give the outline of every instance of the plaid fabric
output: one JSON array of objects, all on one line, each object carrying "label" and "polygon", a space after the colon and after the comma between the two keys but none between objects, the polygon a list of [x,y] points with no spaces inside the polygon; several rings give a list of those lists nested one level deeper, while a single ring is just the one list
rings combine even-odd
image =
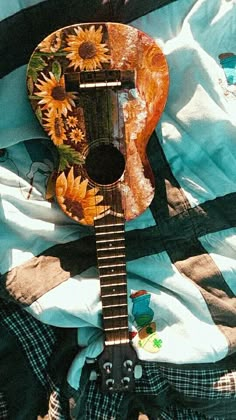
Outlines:
[{"label": "plaid fabric", "polygon": [[[159,415],[158,420],[204,420],[208,418],[205,415],[193,413],[193,411],[188,409],[183,409],[181,410],[174,407],[170,407],[167,409],[162,411]],[[215,420],[218,418],[214,417],[211,417],[211,420]]]},{"label": "plaid fabric", "polygon": [[[43,324],[35,319],[30,315],[16,305],[12,304],[8,304],[1,300],[0,301],[0,324],[4,325],[10,333],[16,337],[25,355],[32,370],[40,382],[46,389],[47,393],[49,396],[49,409],[48,414],[50,420],[67,420],[62,413],[63,409],[62,409],[60,389],[53,382],[48,373],[48,363],[49,359],[52,354],[56,340],[56,335],[55,330],[53,327]],[[8,419],[8,414],[6,401],[3,393],[0,392],[0,420]]]},{"label": "plaid fabric", "polygon": [[48,412],[49,420],[67,420],[63,412],[61,400],[61,393],[59,388],[55,386],[54,386],[50,395],[49,402],[49,410]]},{"label": "plaid fabric", "polygon": [[49,326],[41,323],[35,319],[25,311],[21,309],[16,305],[12,304],[8,304],[1,300],[0,301],[0,323],[6,327],[9,332],[17,338],[24,352],[33,371],[43,386],[47,386],[48,382],[47,373],[46,371],[49,358],[52,353],[53,347],[56,341],[55,330]]},{"label": "plaid fabric", "polygon": [[3,420],[8,420],[7,411],[7,407],[5,398],[4,393],[0,392],[0,419]]},{"label": "plaid fabric", "polygon": [[[193,370],[162,366],[157,367],[155,363],[143,362],[143,376],[136,384],[136,395],[157,396],[168,390],[177,392],[183,397],[202,399],[211,401],[235,399],[236,404],[236,371],[232,371],[225,369],[203,369]],[[56,335],[54,329],[37,321],[26,312],[21,310],[18,306],[11,304],[0,302],[0,322],[7,327],[10,332],[16,336],[22,348],[33,371],[39,380],[47,389],[49,397],[49,420],[66,420],[66,416],[63,413],[63,407],[61,391],[52,381],[48,374],[47,370],[48,360],[52,353],[56,339]],[[88,383],[86,402],[86,420],[93,420],[97,419],[106,420],[117,419],[124,396],[123,394],[115,394],[107,395],[100,392],[98,386],[93,382]],[[198,413],[186,408],[181,409],[170,405],[168,408],[162,409],[159,415],[159,419],[170,420],[176,419],[177,420],[199,420],[208,419],[205,415]],[[7,419],[7,409],[4,395],[0,392],[0,417],[2,420]],[[217,420],[217,417],[211,417],[212,419]]]},{"label": "plaid fabric", "polygon": [[[143,362],[143,374],[141,379],[137,380],[135,390],[137,394],[150,396],[157,396],[166,391],[172,392],[178,392],[181,400],[185,397],[201,400],[217,401],[220,400],[225,402],[225,400],[234,399],[236,404],[236,371],[232,371],[224,369],[204,369],[196,370],[158,366],[154,363]],[[92,420],[97,419],[101,420],[120,419],[117,415],[118,414],[125,394],[102,394],[94,382],[88,384],[86,403],[86,420]],[[222,417],[211,416],[209,417],[192,409],[176,407],[170,404],[168,407],[161,409],[158,419],[171,420],[198,420],[211,419],[215,420],[222,419]]]},{"label": "plaid fabric", "polygon": [[99,419],[104,420],[112,419],[114,420],[118,417],[116,417],[120,410],[120,405],[123,398],[123,394],[116,393],[108,395],[109,394],[104,394],[100,392],[95,382],[90,382],[89,384],[85,410],[86,410],[86,419],[91,420]]},{"label": "plaid fabric", "polygon": [[[234,397],[236,403],[236,371],[230,371],[226,369],[206,369],[194,370],[165,367],[159,367],[160,374],[168,383],[172,387],[183,395],[188,397],[192,397],[202,399],[212,399],[227,398],[225,399]],[[157,370],[152,366],[152,370]]]}]

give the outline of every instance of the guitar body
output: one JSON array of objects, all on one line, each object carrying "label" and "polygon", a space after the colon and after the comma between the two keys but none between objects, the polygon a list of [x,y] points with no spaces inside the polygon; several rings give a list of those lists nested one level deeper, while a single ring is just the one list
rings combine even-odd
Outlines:
[{"label": "guitar body", "polygon": [[34,111],[40,123],[58,150],[58,167],[53,177],[55,181],[54,195],[63,212],[76,222],[86,225],[94,226],[97,246],[97,258],[100,277],[105,339],[105,349],[99,363],[104,372],[102,384],[104,390],[120,391],[126,389],[132,389],[134,376],[138,377],[141,373],[135,374],[136,356],[130,343],[128,325],[127,292],[125,261],[124,223],[138,216],[146,210],[154,197],[154,179],[146,153],[146,146],[165,106],[169,84],[167,63],[161,49],[149,36],[133,27],[117,23],[94,23],[69,26],[58,30],[46,37],[33,52],[28,66],[27,77],[28,94]]}]

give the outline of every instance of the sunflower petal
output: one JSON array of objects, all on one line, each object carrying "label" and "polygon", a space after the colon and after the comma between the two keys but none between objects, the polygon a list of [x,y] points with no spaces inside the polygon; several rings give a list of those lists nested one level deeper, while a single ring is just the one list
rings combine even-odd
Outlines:
[{"label": "sunflower petal", "polygon": [[66,195],[67,187],[67,180],[64,172],[62,172],[59,176],[56,181],[56,194],[59,198],[60,196],[64,197],[65,193]]},{"label": "sunflower petal", "polygon": [[81,198],[82,199],[86,196],[88,181],[87,179],[86,179],[82,181],[79,188],[79,195]]}]

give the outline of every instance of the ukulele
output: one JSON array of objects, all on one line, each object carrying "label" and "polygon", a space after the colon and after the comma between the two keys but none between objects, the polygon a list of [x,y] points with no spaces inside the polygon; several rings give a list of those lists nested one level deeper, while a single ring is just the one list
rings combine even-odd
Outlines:
[{"label": "ukulele", "polygon": [[154,40],[144,33],[131,26],[117,23],[90,23],[72,25],[55,31],[44,39],[34,51],[30,59],[27,71],[28,95],[34,111],[40,123],[56,147],[58,154],[57,170],[54,176],[54,195],[62,211],[74,221],[83,225],[94,226],[100,283],[104,337],[104,350],[98,359],[102,391],[131,391],[135,384],[135,380],[141,376],[141,372],[136,353],[132,346],[129,330],[125,248],[125,223],[142,214],[150,204],[154,196],[154,178],[146,153],[146,147],[150,136],[157,124],[165,105],[168,91],[168,67],[163,53]]}]

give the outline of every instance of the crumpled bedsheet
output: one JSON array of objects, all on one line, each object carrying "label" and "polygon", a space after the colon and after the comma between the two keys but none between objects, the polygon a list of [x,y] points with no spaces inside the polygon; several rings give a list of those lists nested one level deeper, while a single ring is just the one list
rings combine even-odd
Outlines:
[{"label": "crumpled bedsheet", "polygon": [[[134,346],[140,359],[175,364],[207,364],[226,359],[236,352],[236,214],[236,139],[235,120],[236,72],[235,29],[236,0],[180,0],[160,9],[154,10],[132,22],[134,26],[146,32],[156,40],[166,55],[170,76],[170,89],[166,107],[148,147],[148,153],[156,180],[156,194],[153,202],[146,212],[126,225],[127,265],[130,328]],[[46,198],[47,183],[55,163],[55,151],[52,143],[38,125],[26,95],[25,80],[26,65],[22,65],[4,77],[0,82],[1,95],[0,100],[1,115],[0,128],[0,214],[1,224],[0,269],[1,273],[0,296],[7,301],[17,302],[29,313],[42,322],[53,326],[78,328],[78,344],[84,348],[75,359],[69,372],[68,381],[76,389],[81,370],[87,357],[94,358],[103,350],[103,339],[98,275],[96,264],[93,229],[80,226],[66,217],[53,200]],[[147,324],[140,327],[137,314],[149,314]]]}]

